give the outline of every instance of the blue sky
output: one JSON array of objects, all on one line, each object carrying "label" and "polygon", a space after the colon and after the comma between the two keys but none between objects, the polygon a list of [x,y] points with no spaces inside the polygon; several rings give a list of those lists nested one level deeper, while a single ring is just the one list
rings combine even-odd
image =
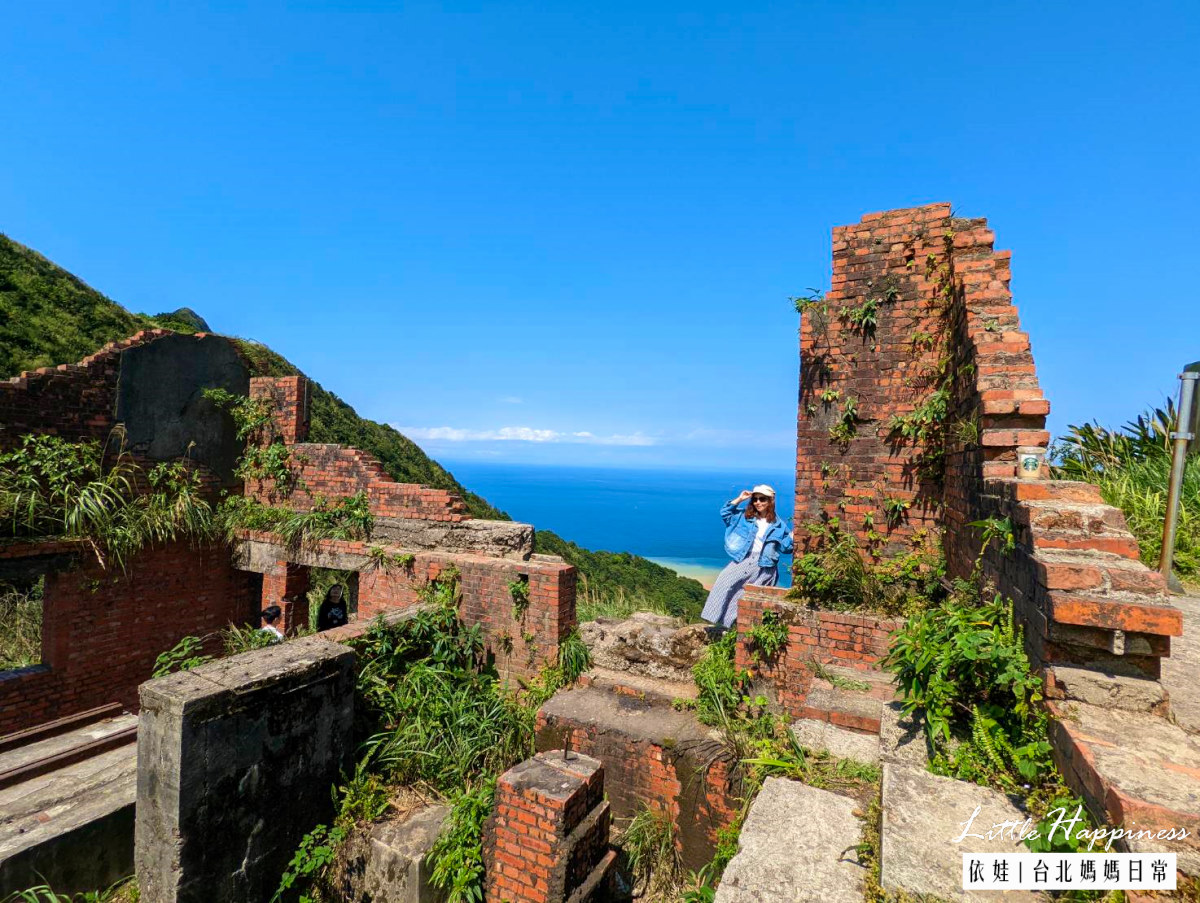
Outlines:
[{"label": "blue sky", "polygon": [[151,312],[191,305],[218,331],[265,340],[369,417],[402,427],[439,459],[787,470],[793,457],[797,370],[796,317],[786,298],[829,282],[830,228],[871,211],[948,199],[962,215],[989,216],[1000,247],[1014,249],[1014,291],[1053,409],[1051,429],[1094,417],[1115,425],[1173,390],[1180,365],[1200,358],[1200,294],[1192,279],[1197,249],[1200,3],[695,3],[515,4],[138,4],[41,2],[7,8],[0,52],[6,112],[0,144],[0,231],[41,251],[129,308]]}]

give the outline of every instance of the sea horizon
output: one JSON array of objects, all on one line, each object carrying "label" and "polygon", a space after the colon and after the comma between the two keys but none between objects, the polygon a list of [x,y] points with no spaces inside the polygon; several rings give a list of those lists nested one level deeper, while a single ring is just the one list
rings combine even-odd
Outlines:
[{"label": "sea horizon", "polygon": [[[723,550],[724,527],[719,515],[721,504],[757,483],[767,482],[776,489],[778,514],[792,525],[794,474],[753,469],[713,468],[669,469],[560,464],[550,465],[469,460],[441,460],[459,482],[517,521],[531,523],[536,529],[549,530],[590,550],[639,555],[709,586],[729,560]],[[790,555],[781,560],[780,583],[790,585]]]}]

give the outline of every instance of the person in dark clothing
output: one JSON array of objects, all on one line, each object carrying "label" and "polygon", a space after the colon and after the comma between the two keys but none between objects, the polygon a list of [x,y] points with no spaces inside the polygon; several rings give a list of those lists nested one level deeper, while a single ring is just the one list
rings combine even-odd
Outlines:
[{"label": "person in dark clothing", "polygon": [[317,631],[323,631],[344,625],[349,622],[348,611],[343,596],[344,590],[340,584],[333,584],[328,590],[318,612]]}]

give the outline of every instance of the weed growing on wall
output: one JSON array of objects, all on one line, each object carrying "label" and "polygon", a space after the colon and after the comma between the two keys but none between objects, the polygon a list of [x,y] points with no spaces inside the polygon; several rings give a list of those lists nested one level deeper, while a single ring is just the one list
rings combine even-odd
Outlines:
[{"label": "weed growing on wall", "polygon": [[787,597],[824,609],[842,611],[870,611],[888,615],[906,614],[921,610],[942,596],[941,579],[947,571],[941,551],[923,534],[913,535],[910,551],[870,562],[864,557],[854,536],[841,530],[839,521],[833,518],[827,523],[809,525],[805,528],[816,541],[814,549],[795,558],[793,566],[793,587]]},{"label": "weed growing on wall", "polygon": [[172,648],[159,654],[156,659],[152,674],[152,678],[159,678],[175,672],[192,670],[215,659],[212,655],[203,654],[203,640],[195,636],[185,636]]},{"label": "weed growing on wall", "polygon": [[222,533],[231,543],[245,530],[275,533],[289,546],[296,547],[322,539],[349,540],[369,539],[375,523],[365,491],[354,495],[331,501],[321,497],[316,498],[310,511],[266,505],[254,498],[240,495],[228,495],[218,507],[217,522]]},{"label": "weed growing on wall", "polygon": [[19,586],[0,583],[0,671],[31,666],[41,662],[41,645],[44,578],[39,578],[36,582]]},{"label": "weed growing on wall", "polygon": [[213,510],[203,496],[199,475],[186,461],[164,462],[145,468],[118,447],[122,436],[115,432],[113,442],[119,450],[107,452],[97,441],[70,442],[54,436],[25,435],[18,449],[0,456],[0,530],[13,538],[60,538],[80,540],[103,568],[113,564],[124,571],[133,553],[146,546],[187,538],[199,541],[212,535],[214,528]]},{"label": "weed growing on wall", "polygon": [[677,847],[674,822],[669,815],[655,808],[644,807],[638,810],[621,833],[619,843],[628,857],[628,865],[633,877],[635,897],[653,900],[674,900],[684,879],[683,866]]}]

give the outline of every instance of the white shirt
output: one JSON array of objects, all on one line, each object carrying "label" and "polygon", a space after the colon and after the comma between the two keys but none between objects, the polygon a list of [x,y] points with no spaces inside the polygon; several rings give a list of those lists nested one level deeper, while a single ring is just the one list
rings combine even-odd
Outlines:
[{"label": "white shirt", "polygon": [[761,553],[764,542],[764,537],[771,524],[767,519],[757,519],[757,533],[750,553],[756,560]]}]

